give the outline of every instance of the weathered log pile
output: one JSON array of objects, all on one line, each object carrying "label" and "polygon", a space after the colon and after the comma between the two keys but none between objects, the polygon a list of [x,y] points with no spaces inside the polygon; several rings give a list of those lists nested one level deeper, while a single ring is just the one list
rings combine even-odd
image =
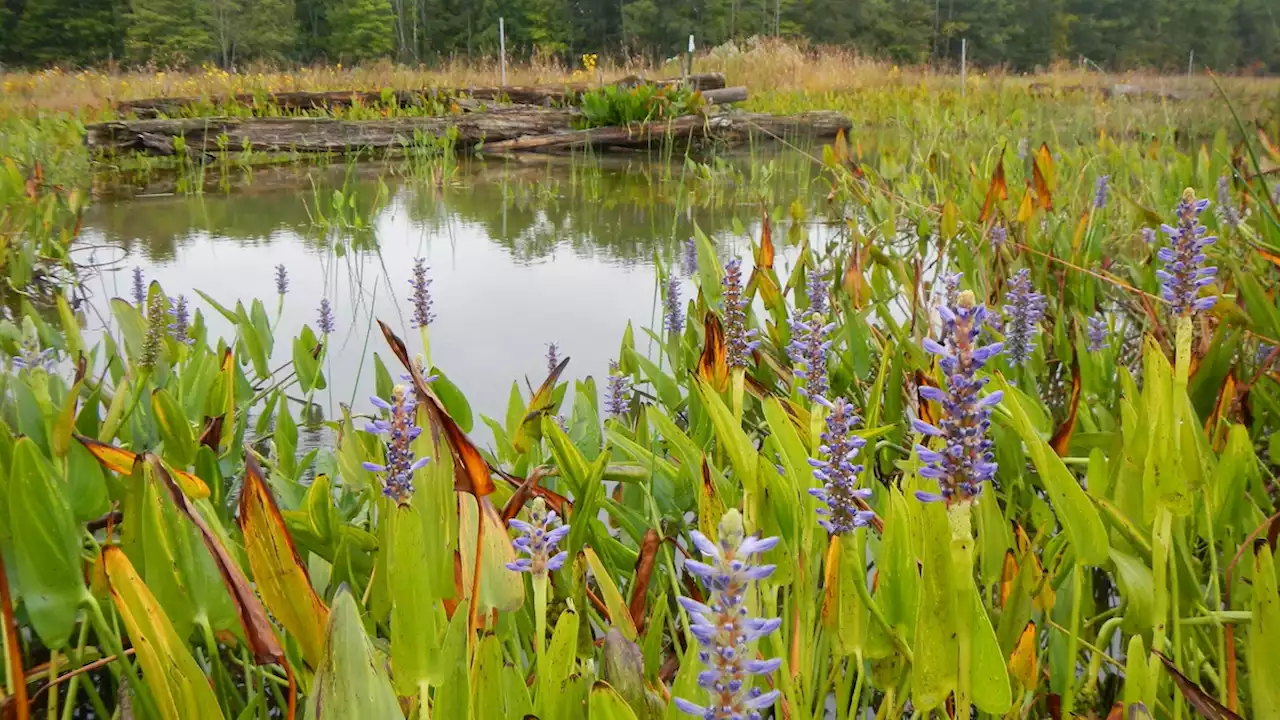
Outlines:
[{"label": "weathered log pile", "polygon": [[[120,120],[88,125],[85,144],[102,157],[130,153],[157,156],[215,157],[224,152],[332,154],[372,151],[384,156],[410,152],[425,139],[453,135],[455,148],[490,154],[526,152],[562,152],[587,146],[609,150],[641,149],[666,143],[682,146],[709,140],[734,145],[752,139],[805,136],[825,139],[852,128],[848,119],[840,113],[821,111],[786,117],[715,109],[747,99],[746,87],[725,88],[722,74],[692,76],[702,90],[707,111],[670,120],[577,130],[580,111],[571,107],[546,107],[551,89],[503,88],[503,99],[540,100],[544,103],[472,105],[441,116],[410,116],[363,121],[318,117],[226,117]],[[359,93],[335,94],[293,93],[274,96],[283,106],[331,108],[358,100]],[[150,106],[133,105],[134,114],[165,114],[179,106],[161,107],[156,100]],[[580,92],[571,86],[556,92]],[[176,98],[162,101],[180,103],[189,99]],[[472,104],[479,93],[471,89]]]},{"label": "weathered log pile", "polygon": [[[354,105],[373,106],[395,105],[402,108],[421,106],[443,100],[466,99],[488,102],[503,102],[521,105],[562,106],[575,104],[592,86],[583,83],[548,86],[520,86],[453,88],[432,88],[383,92],[354,90],[319,92],[283,92],[260,95],[244,93],[217,98],[185,97],[153,98],[121,102],[116,105],[116,112],[123,117],[135,116],[141,119],[154,119],[162,116],[177,117],[192,109],[206,106],[223,107],[234,104],[250,107],[265,106],[285,113],[349,108]],[[727,87],[723,73],[693,74],[686,79],[661,80],[653,83],[660,86],[670,86],[684,81],[692,89],[704,92],[718,91]],[[618,82],[624,86],[644,82],[641,78],[633,77]]]}]

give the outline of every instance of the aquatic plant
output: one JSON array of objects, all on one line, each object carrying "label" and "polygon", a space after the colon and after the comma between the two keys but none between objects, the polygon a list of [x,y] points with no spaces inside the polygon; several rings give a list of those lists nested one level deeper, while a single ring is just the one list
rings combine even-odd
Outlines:
[{"label": "aquatic plant", "polygon": [[825,270],[813,269],[806,274],[806,285],[809,302],[809,311],[812,313],[826,315],[829,310],[829,295]]},{"label": "aquatic plant", "polygon": [[1002,225],[998,224],[993,226],[990,232],[990,239],[993,247],[997,250],[1001,249],[1007,241],[1007,229]]},{"label": "aquatic plant", "polygon": [[183,344],[188,344],[193,341],[189,336],[189,313],[187,296],[179,294],[176,298],[170,298],[170,306],[168,311],[171,321],[167,326],[170,337]]},{"label": "aquatic plant", "polygon": [[751,353],[760,345],[755,339],[756,331],[746,327],[746,303],[743,292],[741,261],[735,257],[726,263],[722,280],[724,311],[724,326],[727,364],[735,368],[744,368],[748,366]]},{"label": "aquatic plant", "polygon": [[664,298],[664,327],[671,335],[677,335],[684,329],[684,310],[681,303],[680,292],[680,281],[673,276],[667,279]]},{"label": "aquatic plant", "polygon": [[1106,346],[1109,340],[1110,333],[1106,319],[1100,314],[1095,314],[1088,317],[1087,322],[1088,350],[1091,352],[1097,352],[1103,350]]},{"label": "aquatic plant", "polygon": [[412,290],[411,298],[412,308],[412,320],[414,328],[422,328],[428,326],[435,318],[432,309],[433,301],[430,294],[431,279],[427,277],[427,267],[423,258],[416,258],[413,267],[413,276],[410,281]]},{"label": "aquatic plant", "polygon": [[1005,320],[1004,326],[1005,338],[1004,344],[1005,354],[1013,365],[1026,365],[1035,347],[1035,339],[1046,308],[1046,300],[1044,295],[1033,290],[1028,269],[1022,269],[1010,280],[1004,308]]},{"label": "aquatic plant", "polygon": [[334,317],[332,308],[327,298],[322,298],[318,311],[317,326],[321,333],[325,335],[329,335],[334,331],[335,327]]},{"label": "aquatic plant", "polygon": [[1178,226],[1162,225],[1161,229],[1169,238],[1170,246],[1159,248],[1157,255],[1164,267],[1155,273],[1161,282],[1161,296],[1169,303],[1172,314],[1176,317],[1209,310],[1218,301],[1216,296],[1199,297],[1199,290],[1214,283],[1217,272],[1216,267],[1205,265],[1206,257],[1203,250],[1214,243],[1217,238],[1206,234],[1208,229],[1198,223],[1199,215],[1210,205],[1207,199],[1196,199],[1194,190],[1187,188],[1175,210]]},{"label": "aquatic plant", "polygon": [[989,380],[976,374],[987,362],[1002,351],[1002,344],[977,345],[978,335],[988,311],[976,301],[972,291],[962,291],[954,308],[939,308],[949,331],[949,347],[928,339],[923,340],[924,349],[940,358],[939,363],[949,381],[947,389],[923,386],[919,390],[921,397],[940,404],[942,411],[941,421],[936,426],[918,418],[912,420],[912,428],[926,436],[941,438],[945,444],[942,450],[933,450],[922,444],[916,445],[916,452],[924,465],[919,471],[921,476],[935,480],[939,487],[939,493],[916,491],[917,499],[928,502],[944,501],[949,504],[974,500],[982,492],[982,484],[993,477],[997,468],[992,451],[993,444],[988,435],[992,407],[1001,401],[1003,393],[998,390],[980,398],[979,393]]},{"label": "aquatic plant", "polygon": [[541,498],[536,498],[531,505],[528,523],[512,517],[508,524],[521,534],[513,540],[513,547],[525,556],[506,564],[513,571],[530,573],[538,575],[559,570],[568,558],[568,551],[557,551],[559,543],[567,536],[571,529],[569,525],[561,523],[556,512],[547,509],[545,501]]},{"label": "aquatic plant", "polygon": [[706,581],[712,593],[705,604],[684,595],[677,600],[690,615],[692,633],[700,645],[699,659],[708,668],[698,674],[697,685],[708,693],[707,705],[700,705],[687,698],[675,698],[676,706],[685,713],[707,720],[759,720],[763,710],[772,706],[780,695],[778,690],[763,691],[752,681],[752,676],[768,675],[780,667],[781,659],[752,659],[751,644],[778,629],[781,619],[751,618],[747,606],[747,594],[753,584],[770,576],[776,566],[751,564],[752,557],[772,549],[779,539],[746,536],[740,512],[732,509],[722,517],[718,526],[719,543],[714,542],[695,530],[690,533],[695,546],[710,562],[685,560],[684,569]]},{"label": "aquatic plant", "polygon": [[866,442],[854,433],[854,428],[860,421],[852,405],[845,398],[838,398],[833,402],[821,397],[814,397],[815,401],[830,410],[825,419],[827,429],[821,434],[822,445],[818,448],[824,459],[810,459],[814,477],[823,483],[823,487],[810,489],[809,493],[828,506],[817,510],[822,517],[818,523],[831,534],[836,535],[852,532],[855,528],[865,526],[873,516],[873,512],[860,509],[856,501],[871,498],[871,488],[857,488],[858,476],[863,470],[863,466],[854,462]]},{"label": "aquatic plant", "polygon": [[699,269],[698,262],[698,251],[696,237],[690,237],[684,241],[682,248],[682,269],[685,275],[689,277],[693,277],[697,274]]},{"label": "aquatic plant", "polygon": [[164,298],[160,294],[155,294],[149,299],[145,318],[147,323],[138,364],[143,369],[153,369],[159,360],[164,336],[168,329],[167,314],[165,308]]},{"label": "aquatic plant", "polygon": [[616,419],[624,417],[629,411],[631,402],[631,386],[629,377],[622,372],[619,364],[615,361],[610,361],[605,407],[609,415]]},{"label": "aquatic plant", "polygon": [[145,307],[146,299],[146,290],[143,271],[141,267],[135,266],[132,271],[132,297],[134,302],[134,306],[141,310]]},{"label": "aquatic plant", "polygon": [[1094,196],[1092,206],[1094,210],[1098,210],[1105,209],[1107,205],[1110,176],[1105,174],[1098,177],[1095,184]]},{"label": "aquatic plant", "polygon": [[431,461],[429,457],[416,458],[410,445],[423,431],[416,423],[416,401],[403,385],[395,385],[388,400],[371,395],[370,401],[374,406],[389,413],[389,419],[374,419],[364,426],[365,431],[372,434],[386,436],[387,440],[384,463],[363,462],[364,469],[382,475],[383,481],[382,493],[401,505],[408,504],[414,495],[413,473]]},{"label": "aquatic plant", "polygon": [[553,373],[560,363],[559,350],[559,346],[555,341],[547,344],[546,358],[548,374]]},{"label": "aquatic plant", "polygon": [[276,264],[275,271],[275,285],[277,295],[282,296],[287,293],[289,280],[286,265],[282,264]]},{"label": "aquatic plant", "polygon": [[1220,221],[1227,227],[1234,230],[1238,230],[1243,221],[1242,212],[1235,206],[1230,193],[1230,178],[1224,175],[1219,177],[1217,184],[1218,204],[1216,211]]},{"label": "aquatic plant", "polygon": [[829,323],[821,313],[805,313],[797,312],[791,321],[792,340],[786,349],[793,364],[793,373],[797,381],[803,381],[797,388],[801,395],[812,399],[825,396],[829,390],[828,355],[833,341],[826,338],[836,327],[836,323]]}]

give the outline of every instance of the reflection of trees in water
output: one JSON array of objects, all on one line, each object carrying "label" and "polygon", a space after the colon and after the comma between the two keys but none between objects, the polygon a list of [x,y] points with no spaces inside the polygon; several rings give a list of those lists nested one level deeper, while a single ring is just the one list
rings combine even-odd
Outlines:
[{"label": "reflection of trees in water", "polygon": [[[181,196],[97,205],[88,212],[86,227],[100,231],[106,242],[140,253],[152,261],[173,261],[181,248],[204,234],[246,245],[269,244],[278,232],[296,236],[308,246],[322,251],[330,242],[318,224],[317,209],[341,226],[356,213],[372,227],[380,215],[401,208],[418,228],[434,235],[448,235],[459,222],[475,226],[522,263],[547,258],[563,248],[581,256],[628,263],[647,261],[656,253],[670,258],[696,225],[711,236],[731,231],[736,217],[746,224],[758,217],[760,197],[775,206],[814,199],[809,182],[814,172],[803,155],[791,154],[689,167],[639,162],[537,166],[487,163],[462,174],[462,184],[439,187],[410,179],[396,186],[392,178],[369,178],[361,173],[322,176],[312,185],[226,195]],[[355,209],[347,208],[345,219],[335,219],[332,204],[335,189],[342,189],[345,198],[355,197]],[[367,231],[351,247],[363,250],[368,240]],[[379,182],[389,185],[391,192],[379,195]],[[758,172],[764,163],[772,163],[766,173]],[[331,229],[328,238],[346,233]]]}]

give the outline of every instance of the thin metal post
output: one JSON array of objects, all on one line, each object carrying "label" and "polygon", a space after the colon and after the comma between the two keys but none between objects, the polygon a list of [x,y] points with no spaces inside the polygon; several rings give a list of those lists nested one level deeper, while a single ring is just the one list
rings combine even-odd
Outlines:
[{"label": "thin metal post", "polygon": [[504,18],[500,16],[499,21],[500,47],[500,86],[506,87],[506,69],[505,46],[505,29]]},{"label": "thin metal post", "polygon": [[961,93],[962,97],[965,96],[966,91],[967,65],[967,39],[962,37],[961,44],[961,67],[960,71],[961,87]]},{"label": "thin metal post", "polygon": [[689,76],[692,74],[693,59],[695,51],[695,38],[694,34],[690,34],[689,36],[687,60],[684,80],[687,81]]},{"label": "thin metal post", "polygon": [[1193,76],[1194,66],[1194,49],[1192,49],[1189,54],[1188,70],[1187,74],[1189,79]]}]

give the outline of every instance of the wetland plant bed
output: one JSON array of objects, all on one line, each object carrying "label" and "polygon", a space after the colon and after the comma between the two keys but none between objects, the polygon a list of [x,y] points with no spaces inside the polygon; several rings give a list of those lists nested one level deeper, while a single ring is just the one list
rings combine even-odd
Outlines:
[{"label": "wetland plant bed", "polygon": [[[562,85],[449,88],[432,88],[383,92],[379,90],[346,90],[319,92],[298,91],[263,94],[244,93],[214,98],[193,96],[149,98],[118,103],[115,110],[122,116],[135,116],[141,119],[181,116],[203,107],[237,105],[255,108],[269,108],[286,112],[328,111],[350,107],[354,105],[377,106],[395,105],[404,108],[425,105],[445,99],[459,98],[527,105],[560,106],[576,104],[584,93],[593,88],[593,84],[579,83]],[[668,87],[685,81],[692,89],[706,92],[725,89],[726,83],[723,73],[714,72],[690,75],[687,79],[671,79],[656,81],[655,85]],[[642,84],[644,80],[633,75],[616,83],[620,85]]]},{"label": "wetland plant bed", "polygon": [[848,133],[852,123],[841,112],[817,111],[791,116],[733,112],[711,115],[688,115],[674,120],[578,130],[573,127],[576,114],[569,110],[523,106],[496,108],[489,112],[456,114],[443,117],[406,118],[371,121],[349,121],[314,118],[208,118],[160,120],[114,121],[87,126],[85,144],[102,157],[135,153],[154,156],[194,155],[215,157],[223,152],[302,153],[347,153],[369,150],[399,151],[452,132],[455,148],[486,153],[557,152],[590,146],[603,149],[636,149],[669,142],[681,144],[711,140],[732,145],[754,138],[791,137],[833,138],[841,129]]}]

